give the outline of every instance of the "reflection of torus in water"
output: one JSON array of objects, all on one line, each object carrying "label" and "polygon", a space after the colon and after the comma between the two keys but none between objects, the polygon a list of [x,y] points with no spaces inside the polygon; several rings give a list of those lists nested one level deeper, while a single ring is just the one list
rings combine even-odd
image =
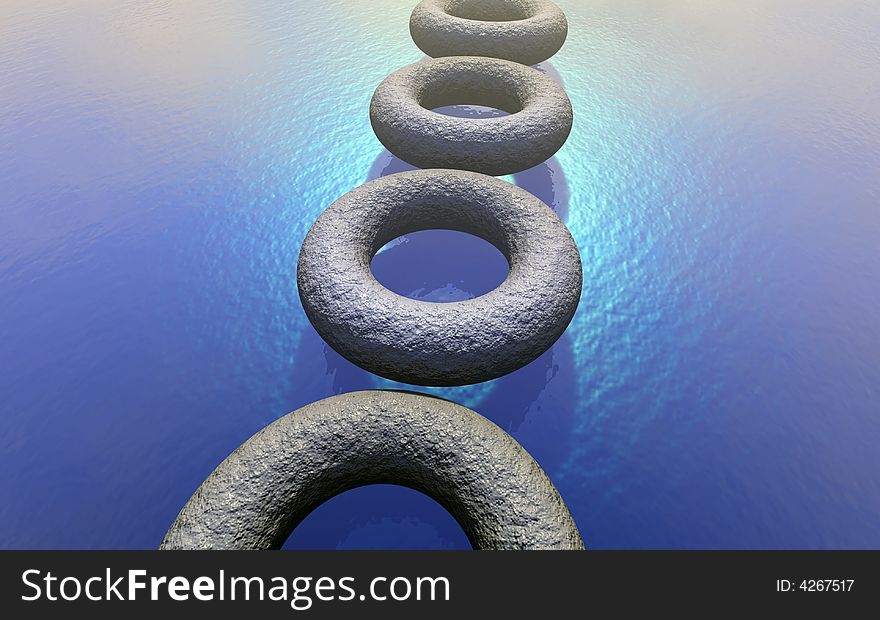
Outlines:
[{"label": "reflection of torus in water", "polygon": [[[554,157],[535,167],[510,175],[516,185],[530,192],[548,205],[565,222],[568,212],[569,192],[566,179],[558,160]],[[392,174],[417,169],[395,157],[384,149],[371,166],[367,180],[371,180]],[[466,108],[472,111],[477,108],[473,106],[454,106],[459,109]],[[486,112],[478,110],[480,117],[488,117]]]}]

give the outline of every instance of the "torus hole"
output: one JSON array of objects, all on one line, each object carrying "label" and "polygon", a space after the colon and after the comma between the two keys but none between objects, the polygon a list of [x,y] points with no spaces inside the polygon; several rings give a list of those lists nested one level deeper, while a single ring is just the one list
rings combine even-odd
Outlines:
[{"label": "torus hole", "polygon": [[442,303],[467,300],[488,293],[499,286],[508,275],[509,266],[506,258],[494,245],[476,236],[463,232],[448,230],[425,230],[401,236],[389,242],[378,251],[372,261],[372,271],[377,280],[388,289],[402,296],[417,300]]},{"label": "torus hole", "polygon": [[447,11],[450,15],[464,19],[483,21],[515,21],[529,18],[531,16],[524,3],[520,0],[458,0],[450,4]]},{"label": "torus hole", "polygon": [[335,497],[321,505],[303,520],[290,536],[282,548],[287,550],[306,549],[372,550],[377,549],[406,550],[451,549],[472,549],[471,545],[461,527],[448,511],[433,499],[415,490],[395,485],[370,485],[350,490]]}]

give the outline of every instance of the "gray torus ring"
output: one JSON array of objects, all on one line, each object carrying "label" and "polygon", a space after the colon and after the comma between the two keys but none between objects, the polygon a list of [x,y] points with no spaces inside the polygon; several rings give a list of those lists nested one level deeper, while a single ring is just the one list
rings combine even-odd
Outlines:
[{"label": "gray torus ring", "polygon": [[[297,280],[303,308],[315,329],[333,349],[360,367],[393,380],[420,385],[447,386],[477,383],[505,375],[536,359],[561,336],[576,310],[582,287],[582,269],[578,250],[567,228],[551,209],[530,193],[504,181],[475,173],[453,170],[418,170],[381,177],[349,192],[328,207],[306,235],[299,258]],[[473,299],[448,303],[418,301],[396,294],[378,282],[371,272],[371,259],[384,244],[402,235],[426,229],[446,229],[467,232],[490,242],[507,258],[510,273],[496,289]]]},{"label": "gray torus ring", "polygon": [[314,508],[343,491],[368,484],[387,483],[410,487],[433,498],[452,513],[475,549],[583,549],[581,537],[564,501],[542,469],[516,441],[496,425],[471,410],[442,399],[410,393],[387,391],[364,391],[339,395],[307,405],[267,426],[239,447],[213,471],[187,502],[164,537],[161,549],[280,549],[291,532]]},{"label": "gray torus ring", "polygon": [[566,38],[568,27],[566,17],[557,5],[547,0],[424,0],[417,5],[410,17],[410,30],[413,40],[422,51],[433,57],[463,55],[497,57],[529,65],[541,63],[554,55],[562,46]]},{"label": "gray torus ring", "polygon": [[[564,89],[552,79],[531,67],[499,59],[462,56],[426,60],[404,67],[385,78],[375,91],[370,106],[370,117],[373,129],[380,142],[395,156],[419,168],[448,168],[469,170],[495,176],[517,173],[546,161],[562,147],[571,131],[573,119],[570,101]],[[460,104],[489,106],[510,113],[496,118],[459,118],[432,111],[437,108]]]}]

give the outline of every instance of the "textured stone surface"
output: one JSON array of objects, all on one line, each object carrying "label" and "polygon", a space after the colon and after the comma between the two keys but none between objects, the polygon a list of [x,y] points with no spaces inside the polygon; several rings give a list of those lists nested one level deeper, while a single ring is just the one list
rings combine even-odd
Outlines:
[{"label": "textured stone surface", "polygon": [[[539,199],[512,184],[480,174],[448,170],[417,170],[383,177],[355,189],[333,203],[316,221],[302,245],[297,276],[300,295],[305,312],[320,335],[340,354],[372,373],[411,384],[439,386],[475,383],[502,376],[534,360],[561,336],[577,307],[582,287],[582,270],[578,250],[564,223]],[[493,244],[505,255],[511,268],[507,277],[495,290],[473,299],[450,303],[423,302],[403,297],[382,286],[373,276],[370,265],[372,257],[384,244],[404,234],[427,229],[449,229],[471,233]]]},{"label": "textured stone surface", "polygon": [[566,38],[568,27],[565,15],[554,3],[546,0],[424,0],[415,7],[410,20],[410,31],[415,44],[428,55],[434,57],[463,55],[497,57],[529,65],[541,63],[554,55],[562,46]]},{"label": "textured stone surface", "polygon": [[435,499],[455,517],[476,549],[583,549],[583,543],[576,526],[560,495],[537,463],[513,438],[479,414],[448,401],[423,395],[389,391],[365,391],[340,395],[310,404],[272,423],[235,450],[202,484],[182,510],[162,541],[162,549],[280,549],[292,530],[317,506],[345,490],[368,484],[388,483],[411,487]]},{"label": "textured stone surface", "polygon": [[[377,137],[388,150],[402,160],[421,168],[449,168],[475,171],[495,176],[515,173],[538,165],[556,153],[566,140],[571,130],[573,120],[571,104],[563,88],[550,78],[530,67],[504,60],[463,56],[425,60],[399,69],[381,82],[373,96],[370,107],[370,119]],[[508,116],[477,119],[458,118],[431,111],[436,108],[456,104],[484,105],[510,112]]]}]

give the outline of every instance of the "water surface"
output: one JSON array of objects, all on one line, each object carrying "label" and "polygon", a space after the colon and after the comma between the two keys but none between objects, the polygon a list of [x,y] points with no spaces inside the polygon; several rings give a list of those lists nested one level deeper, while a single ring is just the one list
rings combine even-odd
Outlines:
[{"label": "water surface", "polygon": [[[544,356],[512,375],[478,386],[431,391],[478,410],[514,435],[540,462],[563,494],[589,546],[596,548],[785,548],[880,547],[880,89],[880,5],[869,0],[559,1],[571,20],[569,41],[543,70],[560,77],[577,113],[571,138],[552,161],[509,179],[541,197],[565,219],[581,250],[585,273],[582,303],[566,335]],[[260,428],[297,407],[342,391],[397,386],[354,367],[323,344],[305,319],[295,288],[296,255],[309,225],[330,202],[366,180],[407,167],[384,151],[371,131],[367,111],[372,90],[388,73],[422,57],[408,36],[407,17],[416,0],[330,0],[315,3],[226,0],[5,0],[0,12],[0,547],[153,548],[193,490],[226,455]],[[430,499],[402,488],[370,487],[341,496],[319,509],[291,536],[288,547],[466,547],[455,521]],[[468,274],[428,267],[420,280],[412,256],[464,254],[452,236],[448,242],[399,244],[384,256],[384,274],[411,295],[468,296],[499,267],[475,258]]]}]

